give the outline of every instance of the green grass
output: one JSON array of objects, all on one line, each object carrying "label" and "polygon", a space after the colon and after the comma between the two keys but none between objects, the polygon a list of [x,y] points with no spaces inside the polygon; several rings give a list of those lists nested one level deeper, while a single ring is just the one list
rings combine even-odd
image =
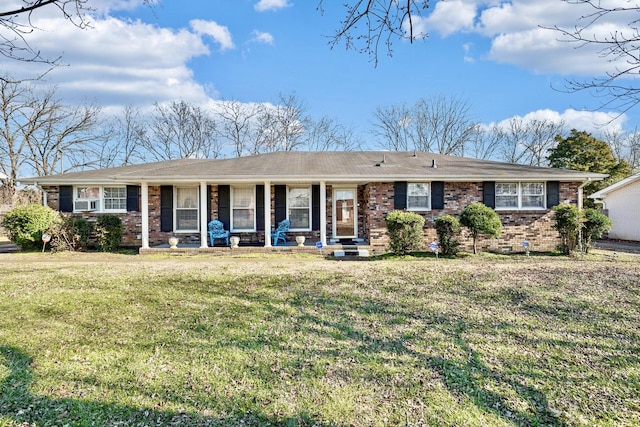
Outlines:
[{"label": "green grass", "polygon": [[0,426],[102,426],[214,425],[357,426],[387,425],[482,426],[594,426],[640,426],[640,258],[596,255],[575,259],[554,257],[480,256],[458,260],[417,258],[400,261],[339,262],[307,257],[148,257],[102,254],[0,254]]}]

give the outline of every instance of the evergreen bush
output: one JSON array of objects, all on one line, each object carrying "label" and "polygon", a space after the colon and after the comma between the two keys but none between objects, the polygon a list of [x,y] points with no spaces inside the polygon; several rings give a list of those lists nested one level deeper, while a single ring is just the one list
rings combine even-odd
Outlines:
[{"label": "evergreen bush", "polygon": [[593,240],[600,238],[605,233],[610,231],[613,224],[610,218],[593,208],[587,208],[583,210],[584,217],[582,238],[583,236],[583,247],[586,254],[592,246]]},{"label": "evergreen bush", "polygon": [[424,241],[423,228],[425,221],[423,217],[415,213],[397,210],[389,213],[385,219],[390,239],[390,249],[394,254],[401,255],[409,254],[409,252],[422,250]]},{"label": "evergreen bush", "polygon": [[441,252],[445,256],[454,256],[457,254],[460,243],[457,239],[461,230],[461,226],[458,218],[450,215],[446,215],[435,218],[435,228],[438,236]]},{"label": "evergreen bush", "polygon": [[42,246],[42,235],[49,230],[54,223],[60,221],[58,214],[49,207],[36,204],[29,204],[16,207],[7,213],[4,218],[2,225],[6,230],[9,239],[24,251],[40,249]]},{"label": "evergreen bush", "polygon": [[499,216],[493,209],[480,202],[474,202],[466,207],[461,214],[460,219],[461,224],[469,229],[473,240],[473,253],[476,254],[477,250],[476,245],[478,236],[482,234],[491,237],[499,237],[502,231],[502,224]]},{"label": "evergreen bush", "polygon": [[112,252],[118,249],[121,244],[123,231],[122,222],[118,216],[114,215],[100,215],[97,219],[95,227],[95,235],[98,249],[104,252]]},{"label": "evergreen bush", "polygon": [[557,230],[560,234],[561,242],[558,248],[561,253],[565,255],[569,255],[574,251],[577,244],[579,235],[583,220],[582,216],[577,206],[569,204],[561,204],[553,208],[554,213],[553,224],[553,228]]}]

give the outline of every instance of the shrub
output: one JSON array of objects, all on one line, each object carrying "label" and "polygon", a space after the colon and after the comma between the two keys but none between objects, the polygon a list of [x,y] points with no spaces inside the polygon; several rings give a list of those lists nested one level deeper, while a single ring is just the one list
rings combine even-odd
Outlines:
[{"label": "shrub", "polygon": [[95,227],[95,232],[98,249],[105,252],[113,252],[121,245],[123,231],[121,219],[117,216],[113,215],[100,215],[97,219]]},{"label": "shrub", "polygon": [[565,255],[569,255],[574,251],[577,244],[579,235],[583,220],[579,210],[576,205],[564,204],[553,207],[554,215],[553,222],[553,228],[559,232],[561,240],[559,247],[560,252]]},{"label": "shrub", "polygon": [[435,227],[438,237],[442,254],[446,256],[454,256],[457,254],[460,243],[457,239],[457,237],[460,233],[461,227],[459,220],[455,217],[450,215],[446,215],[435,218]]},{"label": "shrub", "polygon": [[7,213],[2,223],[7,232],[8,238],[23,250],[35,250],[42,247],[42,234],[49,230],[54,223],[59,220],[58,214],[49,207],[36,204],[30,204],[16,207]]},{"label": "shrub", "polygon": [[584,217],[582,239],[583,237],[583,246],[586,254],[592,246],[592,241],[601,237],[605,233],[611,230],[613,224],[610,218],[595,209],[590,208],[586,208],[583,212]]},{"label": "shrub", "polygon": [[58,224],[54,224],[49,231],[52,236],[50,244],[53,251],[61,251],[70,250],[74,251],[79,250],[86,250],[88,245],[88,241],[91,229],[89,222],[85,219],[81,217],[62,217],[62,221]]},{"label": "shrub", "polygon": [[394,254],[403,255],[413,251],[417,251],[423,249],[423,227],[425,221],[423,217],[415,213],[396,210],[389,213],[385,219],[390,239],[390,249]]},{"label": "shrub", "polygon": [[499,237],[502,231],[502,224],[500,218],[494,210],[480,202],[474,202],[466,207],[461,214],[460,219],[461,224],[469,229],[473,240],[473,253],[476,254],[477,252],[476,244],[478,236],[482,234],[492,237]]}]

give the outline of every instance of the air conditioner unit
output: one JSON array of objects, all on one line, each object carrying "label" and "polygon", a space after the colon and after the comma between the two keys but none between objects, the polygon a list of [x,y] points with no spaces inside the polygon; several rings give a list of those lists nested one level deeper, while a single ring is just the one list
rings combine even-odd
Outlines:
[{"label": "air conditioner unit", "polygon": [[95,211],[99,210],[99,200],[95,199],[93,200],[78,200],[74,201],[74,210],[77,211]]}]

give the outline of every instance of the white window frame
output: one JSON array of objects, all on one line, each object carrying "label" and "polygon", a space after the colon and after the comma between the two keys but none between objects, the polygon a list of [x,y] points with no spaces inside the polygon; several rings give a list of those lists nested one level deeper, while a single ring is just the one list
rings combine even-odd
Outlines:
[{"label": "white window frame", "polygon": [[[105,213],[106,212],[126,212],[127,210],[126,205],[127,207],[127,190],[125,186],[105,186],[101,188],[102,197],[101,198],[101,205]],[[124,190],[124,198],[120,199],[124,201],[124,209],[106,209],[106,189],[120,189]],[[116,198],[111,198],[114,199]]]},{"label": "white window frame", "polygon": [[[256,206],[256,186],[231,186],[230,207],[230,226],[231,232],[256,232],[257,229],[256,220],[257,211]],[[251,189],[252,197],[250,205],[248,208],[237,208],[240,209],[253,210],[253,223],[252,228],[242,229],[234,228],[234,214],[236,209],[235,204],[235,192],[239,189]]]},{"label": "white window frame", "polygon": [[[498,198],[497,191],[496,191],[494,196],[495,200],[496,211],[531,210],[546,210],[546,183],[543,181],[520,181],[516,182],[512,181],[501,181],[495,183],[496,189],[498,184],[516,184],[517,200],[517,206],[498,207],[497,198]],[[540,184],[542,187],[542,194],[538,195],[542,197],[542,206],[523,206],[523,184]]]},{"label": "white window frame", "polygon": [[[299,210],[307,210],[308,214],[309,222],[308,227],[298,228],[294,228],[292,223],[291,231],[311,231],[312,227],[312,197],[312,186],[287,186],[287,219],[291,220],[290,215],[292,209]],[[308,205],[305,207],[297,207],[291,206],[291,199],[290,195],[291,191],[296,189],[303,189],[308,191],[309,196]]]},{"label": "white window frame", "polygon": [[[76,201],[85,201],[89,202],[93,201],[97,201],[97,209],[90,212],[101,213],[126,213],[126,186],[111,185],[107,186],[93,185],[78,185],[73,187],[73,212],[76,213],[86,212],[86,210],[79,210],[75,208]],[[105,204],[105,188],[112,188],[125,189],[125,209],[106,209]],[[84,188],[94,188],[98,190],[98,193],[96,197],[78,197],[78,190]]]},{"label": "white window frame", "polygon": [[[190,233],[199,232],[200,222],[200,208],[199,191],[199,187],[195,186],[174,186],[173,197],[173,229],[175,233]],[[178,229],[178,211],[191,211],[195,210],[197,215],[196,222],[196,229]],[[196,207],[182,208],[178,206],[178,193],[180,189],[184,189],[195,190],[196,194]]]},{"label": "white window frame", "polygon": [[[406,211],[431,211],[431,203],[432,199],[431,190],[431,184],[428,182],[407,182],[406,206]],[[426,185],[427,201],[427,206],[411,206],[409,200],[410,202],[410,185]]]}]

